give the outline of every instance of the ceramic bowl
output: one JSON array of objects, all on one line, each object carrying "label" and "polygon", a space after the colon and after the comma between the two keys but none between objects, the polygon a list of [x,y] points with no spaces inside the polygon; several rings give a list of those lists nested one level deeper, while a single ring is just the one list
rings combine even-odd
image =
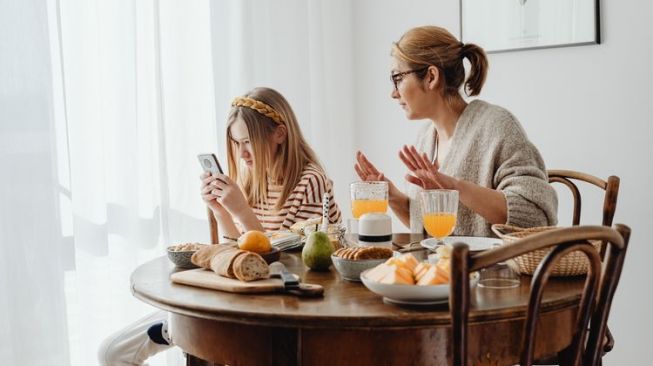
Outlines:
[{"label": "ceramic bowl", "polygon": [[[368,272],[361,273],[361,279],[364,285],[371,291],[381,296],[389,302],[400,304],[432,304],[445,303],[448,301],[450,290],[450,284],[430,285],[423,286],[415,285],[393,284],[385,284],[374,281],[367,277]],[[470,277],[470,287],[475,287],[478,281],[478,273],[473,273]]]},{"label": "ceramic bowl", "polygon": [[344,279],[351,281],[361,281],[360,275],[363,271],[367,270],[387,261],[387,259],[373,259],[355,260],[345,259],[338,256],[332,255],[331,258],[335,268],[340,274]]},{"label": "ceramic bowl", "polygon": [[180,268],[199,268],[191,262],[191,258],[194,253],[206,244],[195,244],[195,248],[188,250],[177,250],[178,245],[169,246],[167,249],[167,255],[170,261]]},{"label": "ceramic bowl", "polygon": [[282,251],[277,248],[273,247],[270,251],[263,253],[257,253],[266,261],[267,265],[280,259],[281,252]]}]

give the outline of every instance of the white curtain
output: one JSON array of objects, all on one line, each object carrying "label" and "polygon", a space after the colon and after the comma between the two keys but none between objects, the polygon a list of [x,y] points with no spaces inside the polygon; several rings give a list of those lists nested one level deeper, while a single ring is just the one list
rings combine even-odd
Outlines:
[{"label": "white curtain", "polygon": [[[96,350],[103,337],[154,309],[131,296],[128,277],[138,265],[164,254],[166,244],[209,240],[205,212],[198,192],[200,168],[195,157],[200,152],[214,152],[224,157],[224,121],[232,98],[256,86],[270,86],[282,92],[294,107],[306,136],[317,151],[336,186],[336,197],[346,210],[348,186],[352,173],[354,107],[352,73],[350,4],[346,1],[285,1],[59,0],[0,1],[0,159],[1,167],[0,246],[0,360],[7,365],[96,365]],[[150,365],[177,365],[182,363],[179,350],[155,358]]]}]

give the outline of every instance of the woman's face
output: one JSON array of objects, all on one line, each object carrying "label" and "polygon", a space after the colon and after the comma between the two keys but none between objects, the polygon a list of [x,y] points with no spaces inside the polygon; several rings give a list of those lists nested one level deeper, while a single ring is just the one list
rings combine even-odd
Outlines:
[{"label": "woman's face", "polygon": [[[254,155],[253,148],[246,123],[241,119],[237,119],[230,127],[230,136],[237,148],[238,155],[245,163],[249,170],[254,166]],[[274,136],[270,136],[267,145],[270,155],[268,156],[275,156],[279,144],[274,141]]]},{"label": "woman's face", "polygon": [[[429,94],[429,90],[425,81],[420,79],[414,71],[395,78],[396,88],[392,90],[391,97],[397,100],[404,111],[408,119],[412,120],[428,118],[430,110],[433,108],[433,101]],[[391,68],[391,75],[395,75],[401,73],[412,70],[409,66],[393,57]]]},{"label": "woman's face", "polygon": [[253,162],[254,156],[249,136],[249,132],[247,127],[245,123],[242,119],[237,119],[230,127],[230,135],[233,142],[236,145],[239,158],[243,160],[246,164],[250,170],[253,166]]}]

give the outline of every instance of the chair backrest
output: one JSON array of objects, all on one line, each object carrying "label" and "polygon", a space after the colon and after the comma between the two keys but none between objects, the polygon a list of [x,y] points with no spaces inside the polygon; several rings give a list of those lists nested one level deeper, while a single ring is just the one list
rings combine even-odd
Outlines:
[{"label": "chair backrest", "polygon": [[219,244],[218,227],[217,222],[213,214],[212,210],[208,207],[207,208],[207,215],[209,223],[210,235],[211,244]]},{"label": "chair backrest", "polygon": [[577,186],[573,181],[582,181],[593,185],[605,191],[604,197],[603,208],[602,225],[611,227],[616,208],[620,181],[619,177],[610,175],[606,181],[591,175],[579,172],[568,170],[548,170],[549,182],[552,183],[556,182],[567,186],[570,190],[574,199],[574,207],[573,212],[572,225],[580,225],[581,205],[582,204],[580,192]]},{"label": "chair backrest", "polygon": [[[573,197],[573,210],[572,225],[576,226],[580,224],[582,201],[580,191],[574,181],[582,181],[593,185],[604,190],[604,196],[602,214],[602,225],[610,227],[612,224],[616,209],[620,180],[618,176],[609,176],[607,181],[585,173],[568,170],[548,170],[549,183],[560,183],[566,186],[570,190]],[[601,246],[601,259],[605,254],[605,241]]]},{"label": "chair backrest", "polygon": [[[603,226],[578,226],[556,229],[526,237],[511,245],[475,254],[469,253],[469,247],[463,243],[455,243],[452,251],[451,268],[450,310],[452,320],[453,342],[452,358],[455,366],[467,365],[467,348],[468,320],[470,304],[470,291],[469,274],[535,250],[554,247],[538,266],[532,278],[528,306],[522,338],[520,365],[525,366],[533,363],[536,328],[544,288],[555,265],[562,257],[571,252],[579,250],[587,256],[590,264],[576,317],[575,332],[567,353],[573,366],[582,362],[586,365],[597,365],[600,361],[602,342],[604,338],[607,320],[613,296],[619,280],[631,230],[626,225],[616,225],[616,230]],[[607,242],[607,255],[602,265],[600,256],[588,240],[601,240]]]}]

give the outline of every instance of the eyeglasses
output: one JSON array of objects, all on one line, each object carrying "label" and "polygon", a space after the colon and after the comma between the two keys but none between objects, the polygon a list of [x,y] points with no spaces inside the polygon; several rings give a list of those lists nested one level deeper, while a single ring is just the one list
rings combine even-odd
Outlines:
[{"label": "eyeglasses", "polygon": [[424,71],[428,69],[430,67],[428,66],[419,69],[415,69],[402,72],[394,73],[396,74],[391,74],[391,82],[392,80],[394,86],[394,90],[397,91],[398,89],[398,84],[402,81],[405,76],[410,74],[413,73],[419,73]]}]

